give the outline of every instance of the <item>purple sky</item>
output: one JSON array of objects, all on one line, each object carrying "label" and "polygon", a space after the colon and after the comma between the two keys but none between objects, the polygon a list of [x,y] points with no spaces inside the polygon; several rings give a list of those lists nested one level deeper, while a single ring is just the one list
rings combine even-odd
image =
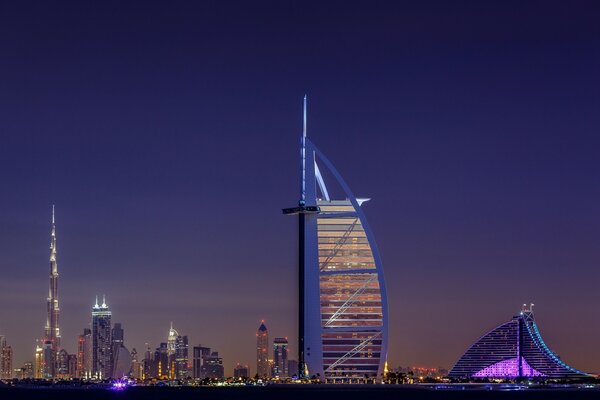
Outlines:
[{"label": "purple sky", "polygon": [[248,363],[255,372],[255,331],[264,317],[272,337],[287,336],[296,344],[296,220],[282,216],[281,209],[298,203],[298,138],[301,126],[301,97],[309,94],[309,136],[340,170],[357,196],[374,198],[364,208],[381,251],[387,280],[390,314],[389,365],[451,366],[471,342],[512,316],[523,302],[536,302],[536,317],[546,341],[564,360],[585,371],[600,371],[598,300],[600,221],[600,112],[600,8],[595,1],[405,2],[389,8],[388,2],[201,2],[138,3],[75,1],[59,6],[53,3],[20,1],[0,3],[0,267],[0,331],[14,347],[16,366],[33,358],[35,339],[43,334],[48,281],[51,203],[57,206],[62,341],[68,351],[75,351],[76,336],[88,325],[95,294],[106,294],[116,322],[123,322],[126,346],[142,351],[145,341],[155,347],[167,337],[170,321],[191,343],[212,346],[224,356],[228,375],[236,362]]}]

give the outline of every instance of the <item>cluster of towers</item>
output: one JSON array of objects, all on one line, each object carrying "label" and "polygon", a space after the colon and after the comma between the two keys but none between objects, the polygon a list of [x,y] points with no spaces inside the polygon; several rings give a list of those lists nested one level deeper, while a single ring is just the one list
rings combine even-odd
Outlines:
[{"label": "cluster of towers", "polygon": [[256,375],[261,379],[272,378],[283,378],[297,376],[298,372],[298,366],[297,361],[288,359],[288,338],[278,337],[273,339],[273,357],[269,359],[269,333],[264,321],[262,321],[256,333],[257,343],[257,371]]}]

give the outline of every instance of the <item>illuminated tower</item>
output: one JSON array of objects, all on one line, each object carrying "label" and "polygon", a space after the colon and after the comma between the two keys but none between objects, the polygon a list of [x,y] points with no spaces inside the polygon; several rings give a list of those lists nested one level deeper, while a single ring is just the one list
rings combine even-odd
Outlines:
[{"label": "illuminated tower", "polygon": [[268,378],[269,376],[268,343],[268,331],[263,321],[261,321],[261,324],[256,333],[257,339],[257,373],[260,378]]},{"label": "illuminated tower", "polygon": [[105,297],[101,305],[98,304],[98,300],[96,297],[96,301],[92,311],[92,373],[94,378],[99,379],[104,379],[112,377],[113,358],[112,355],[112,333],[111,318],[112,314],[105,302]]},{"label": "illuminated tower", "polygon": [[286,377],[288,376],[288,342],[287,338],[274,338],[273,343],[273,376]]},{"label": "illuminated tower", "polygon": [[57,243],[54,204],[52,210],[51,240],[50,251],[49,294],[47,300],[47,318],[43,342],[48,348],[48,344],[52,351],[48,351],[44,352],[44,359],[43,361],[45,377],[51,378],[55,376],[56,361],[56,357],[60,348],[59,311],[60,313],[58,298],[58,277],[59,277],[57,265]]},{"label": "illuminated tower", "polygon": [[[366,378],[381,379],[387,355],[387,300],[382,265],[373,234],[364,215],[362,205],[370,199],[356,198],[334,166],[306,135],[306,100],[305,96],[300,152],[300,199],[297,207],[284,209],[283,214],[298,215],[299,223],[299,372],[300,377],[315,376],[328,382],[358,382]],[[330,197],[319,165],[332,176],[346,197],[335,201]],[[358,163],[364,162],[359,154],[350,156]]]}]

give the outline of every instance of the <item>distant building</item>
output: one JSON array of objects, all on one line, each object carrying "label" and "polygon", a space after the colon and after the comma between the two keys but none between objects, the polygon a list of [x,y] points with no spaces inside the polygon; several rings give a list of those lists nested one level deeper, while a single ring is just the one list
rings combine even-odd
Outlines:
[{"label": "distant building", "polygon": [[112,352],[113,364],[112,377],[117,378],[121,378],[125,376],[129,376],[131,372],[131,355],[124,344],[124,332],[121,323],[115,323],[112,332]]},{"label": "distant building", "polygon": [[172,321],[167,341],[167,349],[169,364],[169,379],[178,379],[182,380],[189,377],[188,366],[188,340],[187,336],[181,336],[173,327]]},{"label": "distant building", "polygon": [[224,374],[223,359],[219,357],[218,352],[212,352],[209,356],[205,357],[203,368],[204,377],[212,379],[220,379],[224,378]]},{"label": "distant building", "polygon": [[45,376],[43,376],[44,370],[43,353],[43,349],[38,343],[37,347],[36,345],[35,356],[34,379],[41,379]]},{"label": "distant building", "polygon": [[75,378],[77,374],[77,355],[75,354],[69,354],[68,357],[68,368],[67,372],[69,378]]},{"label": "distant building", "polygon": [[448,377],[455,378],[548,378],[582,378],[591,376],[568,365],[549,349],[542,338],[534,318],[532,305],[528,308],[524,304],[520,313],[516,315],[510,320],[489,332],[472,345],[458,361],[449,373]]},{"label": "distant building", "polygon": [[131,352],[131,363],[132,367],[131,372],[131,377],[135,379],[143,379],[144,377],[144,371],[143,360],[139,360],[136,348],[133,348]]},{"label": "distant building", "polygon": [[211,350],[210,348],[199,345],[193,347],[193,361],[192,365],[193,373],[193,379],[204,379],[205,377],[203,371],[204,362],[206,357],[210,356]]},{"label": "distant building", "polygon": [[247,365],[242,365],[238,363],[234,369],[233,374],[234,378],[249,378],[249,369]]},{"label": "distant building", "polygon": [[35,377],[34,364],[31,362],[25,362],[21,368],[21,379],[32,379]]},{"label": "distant building", "polygon": [[92,365],[92,374],[95,379],[106,379],[111,377],[113,364],[112,355],[112,331],[111,320],[112,314],[103,297],[102,305],[98,305],[97,297],[96,302],[93,307],[92,316],[92,356],[93,360]]},{"label": "distant building", "polygon": [[268,331],[263,321],[261,321],[261,324],[258,329],[256,334],[257,340],[257,373],[259,377],[264,378],[269,377],[270,368],[269,367],[269,358],[268,350],[269,346]]},{"label": "distant building", "polygon": [[77,366],[77,370],[76,377],[82,379],[89,379],[92,377],[93,363],[93,345],[92,334],[91,330],[86,328],[81,335],[78,336]]},{"label": "distant building", "polygon": [[60,379],[67,379],[70,377],[69,372],[69,355],[65,349],[61,349],[57,354],[56,361],[56,377]]},{"label": "distant building", "polygon": [[0,336],[0,379],[12,379],[13,371],[13,366],[12,368],[13,360],[13,354],[12,347],[7,344],[4,336]]},{"label": "distant building", "polygon": [[53,343],[50,341],[45,341],[43,345],[42,352],[42,379],[51,379],[55,376],[56,358],[56,354],[54,350]]},{"label": "distant building", "polygon": [[288,342],[287,338],[275,338],[273,341],[273,368],[272,375],[275,377],[288,377]]},{"label": "distant building", "polygon": [[57,263],[57,241],[55,219],[54,206],[53,204],[52,209],[51,240],[50,249],[49,293],[47,300],[47,319],[44,331],[43,345],[44,349],[42,353],[42,377],[48,379],[54,378],[58,372],[56,368],[60,360],[56,360],[59,353],[61,336],[59,326],[59,316],[60,312],[58,294],[58,279],[59,277]]},{"label": "distant building", "polygon": [[146,348],[143,363],[143,374],[142,379],[149,379],[157,376],[156,370],[157,370],[154,360],[153,354],[151,350],[150,345],[147,343],[145,344]]},{"label": "distant building", "polygon": [[291,377],[295,377],[293,376],[299,377],[298,364],[297,360],[288,360],[288,375]]},{"label": "distant building", "polygon": [[175,356],[175,378],[181,380],[189,378],[190,376],[188,368],[188,363],[189,359],[188,354],[188,336],[178,336],[176,341]]},{"label": "distant building", "polygon": [[163,342],[154,352],[154,361],[155,371],[153,371],[152,377],[163,379],[169,379],[169,364],[168,347],[168,343]]}]

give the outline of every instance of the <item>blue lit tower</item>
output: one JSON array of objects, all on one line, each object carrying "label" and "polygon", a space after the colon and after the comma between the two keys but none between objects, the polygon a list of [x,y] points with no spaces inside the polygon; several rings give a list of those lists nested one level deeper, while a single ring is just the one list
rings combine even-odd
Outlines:
[{"label": "blue lit tower", "polygon": [[[356,198],[334,166],[307,136],[307,112],[305,95],[300,153],[300,199],[297,207],[284,209],[284,215],[298,215],[299,225],[299,373],[301,377],[316,376],[327,382],[358,382],[366,378],[381,378],[387,354],[387,303],[382,264],[373,235],[362,210],[362,205],[370,199]],[[334,178],[345,194],[345,199],[331,199],[318,165],[324,166]]]}]

